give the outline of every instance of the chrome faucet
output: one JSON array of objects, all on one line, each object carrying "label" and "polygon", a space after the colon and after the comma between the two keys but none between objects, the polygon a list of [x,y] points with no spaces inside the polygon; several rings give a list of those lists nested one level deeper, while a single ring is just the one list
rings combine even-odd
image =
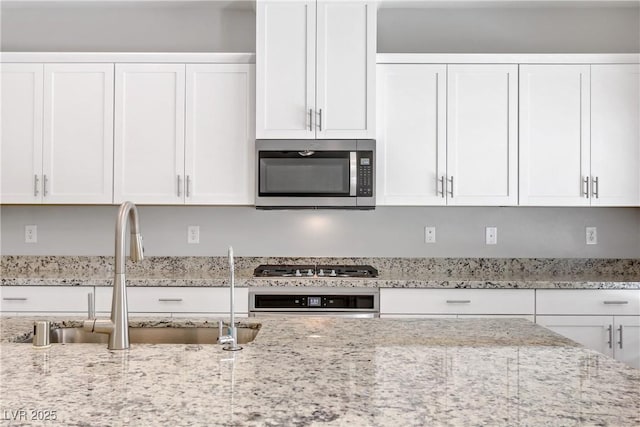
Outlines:
[{"label": "chrome faucet", "polygon": [[230,271],[230,323],[227,335],[222,335],[223,327],[223,321],[220,319],[218,323],[219,333],[218,343],[227,345],[223,348],[223,350],[234,351],[242,350],[242,347],[237,345],[237,328],[235,322],[234,296],[235,286],[234,261],[233,248],[230,246],[228,250],[228,259]]},{"label": "chrome faucet", "polygon": [[143,260],[143,252],[142,237],[139,231],[138,215],[136,206],[131,202],[124,202],[120,207],[116,223],[115,248],[115,271],[111,315],[111,319],[91,319],[84,321],[83,328],[87,331],[98,333],[105,333],[109,335],[108,350],[123,350],[129,348],[128,312],[125,273],[126,262],[125,258],[126,226],[128,222],[131,229],[130,244],[130,257],[132,261],[137,262]]}]

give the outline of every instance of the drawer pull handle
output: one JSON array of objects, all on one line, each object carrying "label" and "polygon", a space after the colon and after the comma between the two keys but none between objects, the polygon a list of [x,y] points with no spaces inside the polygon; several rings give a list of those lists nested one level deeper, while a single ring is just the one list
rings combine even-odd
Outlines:
[{"label": "drawer pull handle", "polygon": [[158,301],[163,302],[181,302],[184,300],[181,298],[159,298]]},{"label": "drawer pull handle", "polygon": [[3,300],[8,301],[25,301],[28,299],[25,297],[3,297]]},{"label": "drawer pull handle", "polygon": [[627,304],[630,302],[628,301],[604,301],[604,304],[609,305],[622,305]]},{"label": "drawer pull handle", "polygon": [[471,300],[446,300],[446,303],[449,304],[467,304],[471,303]]}]

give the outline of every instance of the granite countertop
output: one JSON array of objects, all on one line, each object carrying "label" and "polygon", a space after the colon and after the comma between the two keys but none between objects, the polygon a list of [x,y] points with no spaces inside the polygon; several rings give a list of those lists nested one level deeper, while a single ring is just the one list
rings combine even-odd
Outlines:
[{"label": "granite countertop", "polygon": [[[522,289],[551,288],[580,289],[640,289],[640,259],[500,259],[446,258],[442,259],[422,258],[281,258],[237,257],[236,262],[236,285],[242,287],[331,287],[416,288],[467,288]],[[2,286],[111,286],[113,278],[113,257],[31,256],[2,256],[3,272],[1,282]],[[161,286],[220,287],[229,285],[228,262],[225,257],[150,257],[139,263],[127,262],[127,285],[132,286]],[[375,278],[303,277],[253,278],[253,270],[260,264],[329,265],[373,265],[380,274]]]},{"label": "granite countertop", "polygon": [[[275,278],[256,278],[249,274],[236,274],[235,283],[238,287],[329,287],[362,288],[404,288],[467,289],[640,289],[640,279],[627,279],[608,276],[578,274],[572,275],[533,275],[521,276],[505,275],[501,277],[488,278],[481,276],[471,277],[391,273],[387,273],[375,278],[300,278],[293,277]],[[229,287],[229,275],[194,273],[167,274],[127,275],[127,285],[135,287],[166,287],[173,286],[196,287]],[[77,276],[72,273],[43,273],[43,274],[15,275],[11,277],[2,277],[1,282],[2,286],[112,286],[114,277],[102,275],[90,276]]]},{"label": "granite countertop", "polygon": [[[329,426],[518,425],[526,426],[589,425],[633,426],[640,425],[640,371],[578,345],[546,329],[521,319],[343,319],[323,317],[301,317],[281,319],[242,319],[247,323],[262,324],[256,339],[239,352],[225,352],[217,345],[133,345],[127,351],[109,351],[104,344],[54,344],[46,350],[8,341],[29,333],[33,319],[0,317],[2,331],[0,381],[2,423],[13,425],[8,419],[23,409],[28,417],[41,411],[56,411],[56,421],[41,425],[90,426],[137,425],[244,425]],[[132,320],[132,327],[138,323],[159,327],[210,325],[206,320]]]}]

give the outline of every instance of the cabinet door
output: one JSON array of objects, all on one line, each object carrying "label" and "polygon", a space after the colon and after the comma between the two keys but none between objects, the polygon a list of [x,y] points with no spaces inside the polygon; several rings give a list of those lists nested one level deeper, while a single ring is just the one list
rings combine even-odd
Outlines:
[{"label": "cabinet door", "polygon": [[614,353],[613,347],[614,343],[613,316],[536,316],[536,323],[546,327],[551,330],[589,348],[612,357]]},{"label": "cabinet door", "polygon": [[43,64],[1,64],[1,138],[1,203],[40,203],[42,199],[42,130],[43,108]]},{"label": "cabinet door", "polygon": [[637,369],[640,369],[640,316],[614,316],[614,336],[615,358]]},{"label": "cabinet door", "polygon": [[630,65],[592,65],[591,70],[591,175],[593,180],[591,204],[599,206],[640,206],[640,66],[636,64]]},{"label": "cabinet door", "polygon": [[586,65],[521,65],[520,73],[520,205],[556,206],[586,206],[590,204],[588,186],[590,182],[590,160],[589,156],[590,136],[589,114],[590,104],[590,67]]},{"label": "cabinet door", "polygon": [[448,205],[517,205],[517,182],[518,72],[517,65],[449,65],[448,70],[448,94],[447,169],[449,180]]},{"label": "cabinet door", "polygon": [[59,204],[111,204],[113,184],[113,106],[114,72],[112,64],[46,64],[44,68],[44,121],[43,144],[43,202]]},{"label": "cabinet door", "polygon": [[186,178],[185,198],[187,204],[254,204],[254,125],[254,64],[205,64],[201,65],[187,65],[185,174]]},{"label": "cabinet door", "polygon": [[376,7],[374,2],[317,0],[317,49],[316,104],[318,116],[317,137],[325,139],[340,138],[375,138],[375,67],[376,45]]},{"label": "cabinet door", "polygon": [[184,202],[184,128],[185,66],[181,64],[116,64],[115,99],[114,193],[114,203],[120,203],[127,200],[135,203],[160,204],[180,204]]},{"label": "cabinet door", "polygon": [[315,64],[316,2],[312,1],[257,1],[256,88],[256,138],[315,138]]},{"label": "cabinet door", "polygon": [[382,64],[377,67],[377,170],[377,205],[445,205],[446,200],[443,188],[446,170],[446,65],[398,64]]}]

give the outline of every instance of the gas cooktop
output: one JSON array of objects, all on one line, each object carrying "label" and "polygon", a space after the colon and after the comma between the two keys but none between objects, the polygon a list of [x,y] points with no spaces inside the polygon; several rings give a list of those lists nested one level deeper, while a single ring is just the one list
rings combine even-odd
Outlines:
[{"label": "gas cooktop", "polygon": [[338,277],[361,278],[374,278],[378,276],[378,271],[373,267],[369,265],[259,265],[254,271],[254,277]]}]

